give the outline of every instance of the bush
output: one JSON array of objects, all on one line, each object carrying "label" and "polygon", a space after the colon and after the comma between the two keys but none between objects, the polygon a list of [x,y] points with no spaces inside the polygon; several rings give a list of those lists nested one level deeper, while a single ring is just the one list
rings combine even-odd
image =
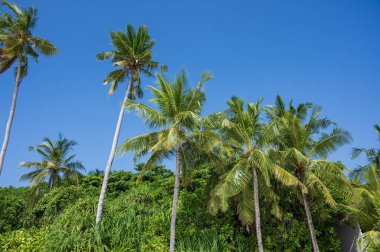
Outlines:
[{"label": "bush", "polygon": [[21,229],[5,233],[0,236],[0,249],[3,251],[19,251],[42,252],[46,251],[43,242],[43,238],[45,234],[44,229],[38,229],[32,228],[34,229]]},{"label": "bush", "polygon": [[[23,188],[0,189],[0,196],[9,204],[0,206],[0,223],[7,223],[6,231],[22,227],[28,221],[33,228],[4,233],[0,235],[0,249],[8,251],[61,251],[164,251],[168,249],[169,241],[171,206],[174,180],[171,172],[159,167],[149,172],[140,182],[136,183],[138,175],[128,172],[114,172],[110,181],[108,196],[105,202],[102,223],[96,228],[95,217],[97,207],[99,188],[93,185],[100,181],[101,174],[93,174],[83,178],[82,186],[69,186],[56,188],[42,197],[35,206],[30,208],[25,198],[29,189]],[[176,251],[256,251],[257,247],[254,227],[243,227],[233,211],[211,217],[208,211],[209,189],[209,172],[202,169],[191,174],[192,182],[185,188],[181,188],[178,207],[176,234]],[[265,209],[270,209],[263,198],[261,202],[262,227],[264,247],[269,251],[311,251],[312,247],[304,211],[296,193],[292,193],[280,187],[275,189],[281,197],[280,206],[283,211],[282,219],[277,219]],[[339,251],[339,242],[335,229],[336,211],[319,202],[317,197],[310,196],[310,204],[321,251]],[[17,215],[22,216],[19,220]]]}]

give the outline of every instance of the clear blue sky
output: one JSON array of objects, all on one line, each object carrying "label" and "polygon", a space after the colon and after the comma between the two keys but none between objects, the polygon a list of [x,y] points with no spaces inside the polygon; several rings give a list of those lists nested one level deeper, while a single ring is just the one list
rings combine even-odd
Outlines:
[{"label": "clear blue sky", "polygon": [[[31,64],[29,76],[23,81],[20,91],[14,123],[3,172],[0,178],[0,186],[13,185],[25,185],[17,180],[25,170],[16,169],[20,161],[38,160],[39,156],[27,151],[28,146],[38,144],[46,136],[56,139],[60,131],[68,138],[76,140],[79,144],[75,149],[78,159],[84,163],[88,170],[104,169],[109,152],[120,105],[126,86],[121,86],[117,93],[111,97],[107,97],[107,87],[102,86],[103,77],[112,69],[110,62],[98,62],[95,58],[96,53],[111,49],[108,31],[125,29],[126,24],[144,24],[149,27],[151,36],[157,41],[154,51],[156,60],[169,65],[169,75],[174,75],[182,67],[186,68],[192,81],[197,82],[203,69],[213,71],[215,78],[206,85],[207,101],[205,108],[206,113],[217,111],[225,107],[225,101],[235,94],[250,102],[264,97],[264,104],[272,104],[277,94],[297,102],[309,101],[323,106],[324,114],[352,133],[355,141],[330,157],[352,167],[364,160],[350,160],[350,153],[353,146],[367,147],[376,146],[378,140],[372,125],[380,122],[379,104],[380,80],[380,2],[376,0],[359,1],[355,0],[284,1],[280,0],[262,1],[199,1],[127,1],[123,0],[61,1],[16,1],[25,6],[32,4],[39,10],[39,22],[34,34],[51,40],[61,50],[57,56],[46,58],[41,57],[39,64]],[[8,116],[14,82],[12,74],[0,75],[0,135],[2,143],[6,120]],[[127,114],[121,132],[121,141],[147,130],[134,114]],[[132,169],[131,155],[116,158],[113,169]],[[153,78],[144,80],[145,101],[151,96],[146,86],[156,82]]]}]

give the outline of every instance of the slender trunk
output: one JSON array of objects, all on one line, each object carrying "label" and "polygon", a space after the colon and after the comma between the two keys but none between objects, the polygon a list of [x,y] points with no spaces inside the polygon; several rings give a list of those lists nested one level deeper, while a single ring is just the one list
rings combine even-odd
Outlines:
[{"label": "slender trunk", "polygon": [[170,252],[174,252],[175,248],[175,232],[176,226],[177,206],[179,194],[180,176],[180,161],[181,163],[180,154],[180,147],[178,144],[176,151],[176,163],[175,180],[173,196],[172,209],[171,219],[170,240],[170,246],[169,250]]},{"label": "slender trunk", "polygon": [[308,226],[310,233],[311,238],[314,252],[319,252],[319,249],[315,233],[313,223],[311,214],[308,202],[307,194],[301,190],[302,198],[303,198],[303,202],[306,214]]},{"label": "slender trunk", "polygon": [[10,112],[6,126],[6,127],[3,144],[1,149],[0,156],[0,176],[1,174],[5,156],[6,153],[9,140],[12,123],[13,123],[14,115],[16,107],[17,97],[19,89],[20,84],[21,72],[22,62],[22,58],[23,57],[19,56],[18,61],[18,65],[16,77],[15,82],[15,86],[14,90],[13,95]]},{"label": "slender trunk", "polygon": [[97,225],[101,221],[103,208],[104,199],[105,197],[110,173],[116,150],[117,145],[122,121],[125,109],[125,107],[124,103],[127,101],[132,88],[133,80],[133,74],[132,72],[131,76],[125,96],[121,107],[116,127],[110,153],[104,174],[104,177],[102,186],[99,198],[97,211],[96,218],[96,223]]},{"label": "slender trunk", "polygon": [[256,231],[258,247],[259,252],[263,252],[264,251],[263,246],[261,228],[260,208],[259,203],[259,194],[258,183],[257,172],[255,167],[254,166],[252,170],[253,176],[253,188],[254,198],[255,218]]},{"label": "slender trunk", "polygon": [[54,177],[53,179],[54,174],[52,174],[52,176],[49,180],[49,191],[51,191],[53,187],[53,185]]}]

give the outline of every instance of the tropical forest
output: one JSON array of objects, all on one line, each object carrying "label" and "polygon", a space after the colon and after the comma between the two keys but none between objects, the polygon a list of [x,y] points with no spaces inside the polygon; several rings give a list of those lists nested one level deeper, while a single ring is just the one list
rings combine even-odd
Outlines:
[{"label": "tropical forest", "polygon": [[[361,2],[347,4],[339,14],[302,3],[278,3],[295,11],[293,16],[265,3],[188,1],[189,3],[136,1],[52,2],[2,0],[0,10],[0,119],[2,144],[0,154],[0,251],[168,251],[172,252],[321,251],[380,251],[380,119],[378,109],[379,79],[380,6],[378,2],[371,7]],[[339,84],[290,84],[293,77],[291,63],[305,66],[293,71],[306,78],[314,70],[316,75],[341,71],[339,64],[356,64],[347,54],[351,41],[348,34],[356,29],[364,36],[358,50],[373,50],[369,41],[374,41],[373,60],[360,69],[367,78],[353,88],[350,82]],[[319,32],[322,26],[328,29],[344,30],[347,37],[325,32],[327,42],[312,47],[307,37]],[[374,29],[363,24],[344,26],[350,19],[347,13],[356,13],[375,20]],[[282,39],[261,41],[259,34],[270,37],[273,28]],[[322,50],[333,38],[343,42],[338,47]],[[303,53],[310,50],[310,59],[317,68],[308,68]],[[340,55],[339,62],[333,65],[324,55]],[[338,21],[324,25],[322,15]],[[294,28],[280,32],[290,19]],[[270,19],[257,8],[282,20]],[[282,58],[279,49],[294,55]],[[277,89],[270,85],[271,80],[279,82]],[[347,70],[344,76],[354,76],[353,70]],[[359,90],[365,90],[371,98],[362,96]],[[265,68],[282,69],[275,74]],[[299,29],[298,37],[293,37],[293,29]],[[255,45],[264,47],[266,51],[254,49]],[[267,80],[256,78],[251,75],[266,76]],[[325,1],[323,6],[335,5],[329,1]],[[366,83],[372,77],[377,84]],[[136,18],[153,15],[152,19]],[[271,68],[266,65],[273,58]]]}]

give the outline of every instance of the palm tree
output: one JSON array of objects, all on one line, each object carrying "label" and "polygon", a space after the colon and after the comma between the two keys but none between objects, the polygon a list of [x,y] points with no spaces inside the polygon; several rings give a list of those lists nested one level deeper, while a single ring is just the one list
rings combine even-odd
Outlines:
[{"label": "palm tree", "polygon": [[79,170],[86,170],[80,161],[74,161],[75,155],[70,155],[70,152],[76,144],[75,142],[62,137],[60,134],[58,140],[54,143],[50,138],[44,138],[42,143],[36,146],[29,147],[29,151],[37,152],[42,157],[42,161],[32,162],[21,162],[19,166],[30,169],[34,169],[34,171],[22,175],[20,179],[22,181],[29,181],[31,187],[37,187],[47,180],[49,189],[60,185],[63,178],[75,184],[79,184],[79,179],[82,175]]},{"label": "palm tree", "polygon": [[0,72],[3,72],[11,66],[13,62],[18,61],[15,78],[15,84],[11,107],[6,127],[4,139],[0,155],[0,175],[2,170],[4,159],[6,153],[10,135],[11,126],[13,121],[18,93],[20,84],[23,79],[27,74],[28,68],[28,60],[30,56],[37,61],[40,53],[46,56],[52,55],[58,52],[58,49],[53,46],[48,40],[38,37],[33,36],[31,30],[36,26],[37,18],[37,11],[35,8],[31,7],[27,9],[19,8],[15,5],[3,0],[2,4],[7,6],[14,16],[4,14],[1,18],[2,33],[0,35],[0,40],[2,44],[1,53]]},{"label": "palm tree", "polygon": [[[350,174],[350,178],[356,180],[360,181],[364,179],[366,174],[368,173],[367,171],[371,169],[374,165],[378,170],[380,173],[380,149],[370,148],[372,149],[358,148],[354,148],[352,154],[352,159],[356,159],[359,155],[364,154],[368,160],[368,164],[364,165],[365,166],[360,166],[353,170]],[[379,137],[379,142],[380,140],[380,126],[376,125],[374,125],[374,127]]]},{"label": "palm tree", "polygon": [[362,249],[362,251],[380,251],[380,176],[379,169],[374,163],[372,166],[365,169],[361,175],[365,183],[364,185],[358,184],[354,182],[355,187],[349,201],[348,206],[342,206],[347,212],[349,216],[351,216],[359,223],[363,233],[358,239],[357,242],[358,247]]},{"label": "palm tree", "polygon": [[[306,215],[311,238],[314,251],[319,251],[317,240],[315,233],[309,204],[308,191],[319,191],[323,195],[326,202],[332,206],[336,204],[328,188],[323,181],[327,180],[334,181],[338,184],[346,184],[348,183],[341,164],[326,160],[327,155],[331,153],[341,146],[351,141],[351,137],[349,132],[335,126],[329,134],[325,132],[328,127],[334,125],[331,121],[325,118],[320,118],[321,109],[309,103],[300,104],[298,107],[294,107],[291,101],[288,109],[286,109],[281,97],[277,96],[276,106],[269,106],[266,111],[269,118],[272,129],[272,143],[278,149],[271,155],[276,159],[278,159],[282,166],[286,168],[299,179],[302,186],[299,187]],[[308,112],[312,108],[311,114]]]},{"label": "palm tree", "polygon": [[[223,112],[224,115],[220,121],[219,131],[225,144],[229,146],[228,150],[233,150],[233,158],[229,157],[230,161],[226,165],[230,167],[221,177],[221,180],[214,190],[211,205],[211,209],[215,214],[218,207],[225,211],[228,206],[228,197],[237,196],[239,217],[243,223],[250,225],[255,222],[258,247],[260,252],[264,251],[262,239],[259,199],[259,176],[261,177],[266,187],[266,196],[271,197],[273,193],[270,188],[270,175],[275,177],[287,185],[298,185],[298,179],[285,170],[271,162],[264,149],[267,145],[264,132],[266,126],[261,122],[260,113],[260,99],[256,104],[248,103],[245,109],[244,101],[236,97],[232,97],[231,101],[227,102],[229,109]],[[274,205],[273,211],[278,211],[278,206]]]},{"label": "palm tree", "polygon": [[152,70],[158,66],[157,62],[152,61],[152,49],[155,43],[149,36],[147,26],[139,26],[136,32],[132,25],[127,25],[126,32],[118,31],[110,32],[110,36],[114,47],[113,51],[101,53],[96,56],[100,60],[111,59],[113,66],[117,67],[117,69],[109,73],[104,80],[104,85],[111,84],[108,94],[110,95],[114,93],[120,83],[124,82],[129,77],[129,81],[123,102],[119,113],[110,153],[105,170],[101,192],[99,198],[96,220],[96,225],[100,222],[102,215],[103,205],[109,178],[116,150],[122,121],[125,109],[125,102],[129,99],[134,98],[135,95],[141,97],[143,94],[140,84],[140,74],[141,72],[147,76],[152,76]]},{"label": "palm tree", "polygon": [[198,128],[201,122],[200,115],[205,99],[205,95],[201,89],[204,82],[211,78],[209,74],[203,74],[201,80],[195,89],[186,88],[188,81],[185,73],[183,70],[172,83],[160,74],[157,75],[159,88],[150,86],[149,89],[153,92],[153,97],[150,101],[156,105],[157,109],[132,100],[125,103],[128,108],[135,111],[145,122],[150,128],[157,129],[156,131],[131,138],[125,141],[119,148],[122,153],[134,150],[136,159],[149,155],[148,159],[141,171],[142,173],[151,167],[155,163],[175,155],[176,170],[175,168],[175,179],[172,206],[170,237],[170,251],[173,252],[175,247],[175,229],[180,182],[180,171],[184,164],[187,143],[192,142],[192,132]]}]

